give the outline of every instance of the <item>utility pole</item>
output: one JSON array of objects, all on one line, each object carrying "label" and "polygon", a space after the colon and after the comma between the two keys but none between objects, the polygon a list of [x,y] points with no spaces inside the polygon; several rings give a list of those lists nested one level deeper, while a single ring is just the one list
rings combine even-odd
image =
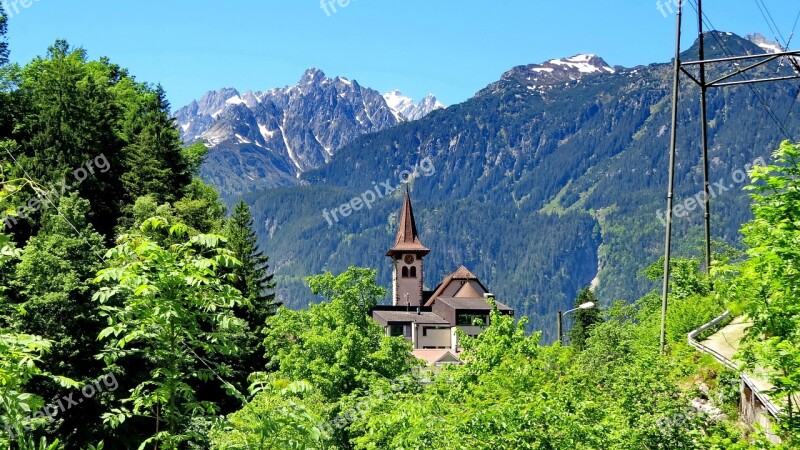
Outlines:
[{"label": "utility pole", "polygon": [[[665,351],[666,341],[666,324],[670,274],[673,208],[677,143],[678,108],[681,73],[700,87],[701,97],[701,137],[703,168],[705,223],[705,252],[706,272],[710,274],[711,264],[711,224],[709,171],[707,95],[710,88],[722,88],[732,86],[747,85],[800,79],[800,51],[787,51],[751,55],[731,56],[706,60],[705,49],[704,18],[702,0],[697,0],[699,43],[698,61],[681,62],[680,57],[683,1],[677,2],[676,52],[674,70],[672,125],[671,129],[666,222],[666,230],[660,337],[661,352]],[[750,78],[748,74],[757,68],[782,58],[787,58],[796,73],[789,75],[780,75]],[[728,68],[726,74],[710,81],[707,80],[707,68],[712,67],[729,66],[733,63],[734,69]],[[699,74],[695,75],[689,69],[698,68]],[[739,63],[750,63],[741,69]],[[740,76],[745,79],[731,80]]]},{"label": "utility pole", "polygon": [[562,330],[563,322],[563,314],[561,310],[559,310],[557,314],[557,318],[558,322],[557,329],[558,342],[563,346],[563,334]]},{"label": "utility pole", "polygon": [[702,148],[703,170],[705,225],[705,244],[706,272],[709,276],[712,262],[711,247],[711,222],[709,168],[708,141],[707,97],[708,88],[706,85],[706,75],[704,59],[705,61],[705,42],[702,9],[702,0],[697,0],[698,8],[699,58],[701,62],[699,66],[700,73],[699,78],[701,86],[701,136]]},{"label": "utility pole", "polygon": [[680,83],[681,50],[682,14],[683,2],[679,1],[677,5],[677,23],[674,68],[672,108],[672,124],[670,142],[668,186],[666,221],[665,256],[664,263],[664,276],[662,290],[662,303],[660,337],[660,347],[663,354],[666,343],[666,320],[668,299],[671,253],[672,227],[674,196],[675,162],[677,147],[678,106]]}]

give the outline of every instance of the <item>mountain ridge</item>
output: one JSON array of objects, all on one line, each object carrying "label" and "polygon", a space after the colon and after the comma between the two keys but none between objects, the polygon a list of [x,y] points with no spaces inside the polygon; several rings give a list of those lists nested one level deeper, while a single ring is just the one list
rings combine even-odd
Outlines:
[{"label": "mountain ridge", "polygon": [[259,92],[249,91],[242,93],[232,87],[208,92],[199,99],[176,111],[175,118],[183,139],[187,143],[202,141],[209,147],[208,158],[201,171],[203,178],[218,187],[225,199],[232,200],[244,193],[275,187],[301,184],[300,175],[328,163],[337,150],[361,135],[382,130],[406,121],[423,117],[429,113],[444,106],[431,95],[418,104],[408,99],[401,112],[391,108],[383,95],[372,89],[361,86],[357,81],[340,76],[329,78],[320,69],[310,68],[304,73],[296,85]]},{"label": "mountain ridge", "polygon": [[[659,259],[663,235],[655,213],[664,198],[671,89],[671,64],[666,62],[631,68],[618,68],[577,71],[579,78],[556,82],[557,89],[532,89],[526,77],[505,76],[470,99],[414,122],[401,123],[380,132],[361,136],[339,150],[330,163],[303,174],[300,179],[309,185],[248,195],[257,223],[264,225],[258,242],[274,258],[281,300],[298,308],[309,300],[302,278],[322,270],[341,271],[352,265],[377,267],[382,283],[388,284],[389,270],[382,256],[390,240],[400,200],[390,196],[365,211],[329,227],[320,211],[345,203],[370,187],[370,183],[394,178],[423,158],[432,158],[436,175],[414,180],[412,190],[421,236],[432,250],[425,267],[431,284],[455,265],[464,264],[481,278],[503,302],[534,318],[534,327],[545,328],[556,308],[567,307],[576,293],[599,278],[598,295],[606,301],[637,298],[655,286],[638,275],[637,269]],[[713,174],[719,177],[770,153],[782,139],[767,115],[742,112],[763,110],[758,98],[743,86],[710,94]],[[739,225],[749,216],[746,196],[731,194],[715,199],[715,237],[735,243]],[[796,88],[783,82],[762,93],[777,115],[796,125],[799,117],[791,108]],[[680,162],[676,177],[679,183],[678,195],[694,196],[700,188],[698,159]],[[684,244],[676,253],[692,251],[689,241],[700,238],[701,217],[693,216],[676,224],[676,239]],[[729,49],[763,53],[753,42],[725,33],[709,36],[725,45],[709,44],[709,54]],[[687,104],[680,128],[694,130],[699,116],[696,105]],[[696,147],[699,138],[685,131],[680,137],[680,158]],[[696,89],[687,80],[682,88],[687,95],[694,95]],[[742,137],[741,129],[759,130],[756,136]],[[691,58],[694,47],[684,53]],[[770,64],[764,70],[777,70]]]}]

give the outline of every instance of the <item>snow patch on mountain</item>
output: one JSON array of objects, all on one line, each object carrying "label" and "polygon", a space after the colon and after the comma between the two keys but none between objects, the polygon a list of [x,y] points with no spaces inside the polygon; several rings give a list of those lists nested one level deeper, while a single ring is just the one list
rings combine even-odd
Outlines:
[{"label": "snow patch on mountain", "polygon": [[784,50],[781,45],[777,42],[771,40],[758,33],[754,33],[756,34],[747,35],[746,39],[763,49],[767,53],[771,53],[771,54],[783,52]]},{"label": "snow patch on mountain", "polygon": [[412,98],[403,95],[400,90],[395,90],[382,95],[390,109],[394,112],[395,116],[399,120],[414,121],[422,118],[429,114],[434,110],[447,108],[446,106],[437,100],[433,94],[429,94],[417,104]]},{"label": "snow patch on mountain", "polygon": [[614,69],[610,67],[603,61],[595,55],[587,54],[581,54],[569,58],[550,60],[548,64],[559,66],[564,66],[576,69],[581,73],[587,74],[605,71],[609,73],[615,73]]},{"label": "snow patch on mountain", "polygon": [[554,89],[559,89],[574,83],[580,83],[583,78],[617,74],[617,69],[613,68],[600,57],[592,54],[579,54],[568,58],[551,59],[539,64],[532,64],[514,67],[503,75],[500,81],[491,84],[476,94],[477,97],[499,91],[508,85],[521,85],[530,91],[543,92]]}]

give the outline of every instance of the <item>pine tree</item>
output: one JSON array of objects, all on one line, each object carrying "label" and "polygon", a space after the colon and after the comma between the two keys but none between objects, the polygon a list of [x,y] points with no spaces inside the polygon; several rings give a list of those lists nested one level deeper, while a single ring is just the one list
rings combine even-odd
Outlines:
[{"label": "pine tree", "polygon": [[0,7],[0,67],[7,65],[9,61],[9,52],[7,36],[8,24],[8,17],[6,13],[2,7]]},{"label": "pine tree", "polygon": [[160,85],[147,96],[137,128],[140,128],[127,149],[126,173],[122,177],[126,192],[131,202],[142,195],[152,195],[159,203],[176,201],[184,189],[191,181],[190,165],[184,158],[179,134],[170,116],[170,105],[163,89]]},{"label": "pine tree", "polygon": [[276,307],[274,293],[270,292],[274,289],[273,276],[267,273],[269,258],[258,249],[256,235],[253,229],[253,221],[249,207],[244,201],[240,201],[236,206],[232,215],[227,221],[226,232],[229,248],[243,265],[235,270],[236,280],[234,286],[253,304],[252,308],[259,319],[256,323],[261,326],[268,317],[274,314]]},{"label": "pine tree", "polygon": [[[577,348],[583,350],[586,345],[586,341],[589,336],[590,328],[594,325],[603,321],[601,315],[600,311],[597,307],[586,309],[578,309],[575,313],[575,318],[573,326],[569,333],[570,343]],[[591,288],[587,287],[577,297],[574,304],[576,308],[583,304],[591,302],[596,304],[597,302],[595,295]]]},{"label": "pine tree", "polygon": [[249,306],[239,311],[237,315],[248,322],[250,329],[248,336],[250,343],[246,348],[256,353],[249,358],[248,370],[264,370],[263,363],[262,332],[268,317],[272,316],[280,305],[275,302],[273,275],[268,274],[268,267],[269,258],[258,249],[256,235],[253,229],[253,221],[248,205],[241,200],[236,206],[232,215],[227,222],[225,235],[228,239],[228,247],[236,258],[243,264],[232,270],[236,280],[233,284],[249,302]]}]

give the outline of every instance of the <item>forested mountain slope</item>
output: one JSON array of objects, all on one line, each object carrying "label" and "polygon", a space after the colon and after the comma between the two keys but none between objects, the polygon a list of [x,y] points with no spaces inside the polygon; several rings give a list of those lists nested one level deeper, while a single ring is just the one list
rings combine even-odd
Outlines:
[{"label": "forested mountain slope", "polygon": [[[636,270],[656,260],[663,250],[663,229],[656,212],[665,205],[672,73],[670,62],[633,68],[610,68],[603,60],[588,54],[537,65],[517,67],[464,103],[431,114],[424,119],[365,136],[340,150],[328,165],[302,176],[312,186],[273,190],[249,197],[260,226],[260,242],[275,263],[280,300],[299,308],[310,300],[302,286],[304,276],[324,270],[341,271],[349,265],[377,267],[384,286],[390,283],[389,264],[382,255],[393,239],[395,217],[400,205],[399,193],[331,224],[323,216],[323,209],[331,210],[388,179],[396,184],[401,172],[429,157],[436,173],[416,178],[411,189],[422,241],[433,250],[426,260],[426,288],[434,287],[442,277],[462,263],[479,276],[502,301],[534,317],[534,327],[554,328],[551,318],[556,309],[566,307],[579,290],[596,281],[601,300],[634,299],[652,288]],[[739,87],[710,92],[712,181],[723,180],[726,189],[713,200],[714,238],[736,243],[740,224],[749,217],[742,181],[731,177],[758,157],[766,156],[786,137],[763,107],[765,103],[788,130],[797,130],[796,85],[784,83],[753,88]],[[701,191],[698,90],[686,80],[680,111],[679,161],[676,174],[678,203]],[[708,34],[709,54],[764,52],[758,45],[727,32]],[[702,212],[698,210],[677,219],[678,246],[684,253],[698,250]],[[765,68],[773,72],[791,69],[776,65]],[[696,47],[684,53],[687,59],[696,57]]]}]

